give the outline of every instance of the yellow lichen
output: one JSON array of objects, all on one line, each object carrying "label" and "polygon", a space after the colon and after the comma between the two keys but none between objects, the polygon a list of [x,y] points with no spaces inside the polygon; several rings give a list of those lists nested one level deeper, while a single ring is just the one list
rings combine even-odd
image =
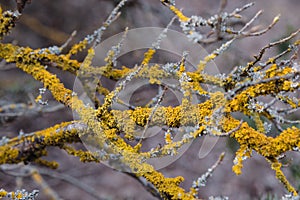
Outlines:
[{"label": "yellow lichen", "polygon": [[72,55],[74,55],[81,51],[87,47],[88,41],[85,39],[76,44],[72,46],[67,55],[65,56],[70,57]]},{"label": "yellow lichen", "polygon": [[250,157],[251,155],[251,153],[248,148],[247,145],[241,145],[239,149],[236,153],[235,161],[234,161],[235,163],[232,168],[233,172],[234,172],[238,175],[239,175],[243,172],[241,170],[243,166],[243,161],[246,157]]},{"label": "yellow lichen", "polygon": [[39,102],[42,98],[42,95],[38,95],[35,100],[35,102]]},{"label": "yellow lichen", "polygon": [[165,134],[165,140],[166,144],[168,144],[172,143],[172,136],[170,130],[168,130]]},{"label": "yellow lichen", "polygon": [[175,7],[175,6],[172,5],[168,8],[171,8],[169,9],[175,13],[173,14],[176,14],[180,21],[186,22],[189,21],[189,18],[184,15],[180,10]]},{"label": "yellow lichen", "polygon": [[1,20],[0,27],[0,39],[4,39],[2,38],[9,33],[11,29],[15,26],[15,24],[17,17],[12,11],[8,11],[2,12],[2,8],[1,7],[0,14],[0,22]]},{"label": "yellow lichen", "polygon": [[149,63],[156,51],[155,49],[150,49],[144,54],[144,58],[142,62],[142,65],[148,65]]},{"label": "yellow lichen", "polygon": [[0,198],[6,197],[8,193],[8,192],[2,189],[0,191]]},{"label": "yellow lichen", "polygon": [[[95,75],[101,75],[116,80],[126,77],[130,73],[136,72],[135,77],[148,79],[150,84],[162,85],[162,79],[172,76],[167,72],[163,70],[157,65],[149,66],[150,61],[155,53],[156,49],[149,49],[145,54],[138,72],[125,66],[121,69],[113,69],[113,59],[116,53],[111,50],[105,60],[108,63],[104,66],[95,67],[91,66],[93,57],[95,53],[91,47],[83,63],[70,59],[71,56],[86,48],[89,43],[86,39],[73,46],[67,54],[56,55],[48,49],[38,49],[34,50],[28,47],[21,47],[11,44],[0,44],[0,57],[11,63],[16,63],[16,66],[37,80],[43,83],[45,88],[49,89],[55,99],[69,107],[79,115],[80,121],[89,129],[89,134],[75,128],[67,129],[72,122],[62,123],[41,131],[36,132],[33,136],[27,136],[20,139],[15,137],[0,147],[0,164],[25,162],[32,161],[53,168],[57,167],[57,163],[39,159],[47,154],[46,146],[57,146],[65,150],[68,154],[76,156],[83,162],[99,162],[98,156],[90,152],[76,149],[66,143],[79,142],[79,136],[86,136],[96,148],[108,145],[111,153],[121,155],[121,161],[130,171],[138,176],[143,177],[157,189],[163,199],[193,199],[196,193],[193,189],[187,193],[178,185],[183,181],[183,177],[167,178],[155,170],[153,166],[145,162],[144,158],[150,158],[155,150],[162,156],[177,153],[177,150],[194,139],[202,135],[207,128],[214,125],[226,132],[236,130],[229,135],[240,144],[240,148],[236,153],[236,160],[232,169],[237,174],[241,174],[244,159],[251,156],[252,149],[269,160],[272,168],[276,172],[276,176],[290,192],[297,193],[287,180],[281,170],[281,165],[276,158],[281,154],[300,146],[300,130],[294,126],[283,131],[275,138],[266,136],[263,124],[259,114],[249,109],[250,100],[255,97],[267,95],[274,95],[294,108],[298,106],[289,98],[278,95],[281,91],[294,92],[293,81],[281,77],[296,71],[288,66],[279,66],[275,64],[275,58],[268,59],[267,63],[272,65],[264,71],[260,71],[264,66],[254,66],[255,62],[248,63],[241,73],[244,77],[251,68],[255,73],[265,74],[263,79],[269,81],[263,81],[258,84],[247,86],[252,77],[248,77],[238,82],[232,76],[224,80],[202,73],[208,63],[217,57],[218,53],[208,54],[198,65],[198,69],[194,72],[187,72],[182,59],[176,78],[180,79],[180,88],[184,96],[180,105],[175,107],[160,107],[156,108],[140,107],[124,111],[112,110],[111,106],[119,92],[123,89],[122,85],[111,91],[99,84],[97,91],[105,96],[104,103],[95,109],[81,101],[72,90],[68,89],[55,74],[45,69],[44,63],[52,63],[58,68],[80,76],[91,77]],[[141,152],[142,146],[141,142],[134,146],[131,145],[119,135],[124,133],[126,139],[135,139],[136,135],[135,131],[136,126],[147,127],[150,116],[152,124],[169,127],[190,126],[199,127],[194,131],[188,133],[180,141],[173,141],[169,128],[165,135],[165,145],[146,152]],[[225,86],[231,89],[238,85],[247,85],[238,89],[232,98],[226,96],[221,92],[212,93],[205,91],[201,85],[203,83],[219,86]],[[0,7],[1,18],[0,35],[1,39],[14,25],[16,17],[12,12],[2,12]],[[246,123],[242,124],[231,116],[231,112],[242,112],[249,116],[253,116],[257,130],[253,129]],[[207,94],[210,98],[203,103],[192,104],[192,93]],[[174,6],[168,6],[182,22],[188,22],[190,19]],[[210,119],[216,111],[224,110],[224,116],[219,116],[218,122],[214,122],[214,118]],[[28,155],[28,151],[19,150],[21,145],[30,145],[34,155]],[[42,177],[37,173],[32,173],[35,181],[42,184]],[[212,130],[210,134],[218,136],[222,134],[217,130]],[[1,189],[0,197],[6,196],[7,192]],[[36,98],[37,102],[42,99],[41,94]],[[279,16],[274,18],[273,23],[277,23]],[[227,33],[232,33],[231,29],[226,29]],[[299,39],[294,45],[300,44]],[[16,194],[18,199],[20,194]]]},{"label": "yellow lichen", "polygon": [[265,133],[265,129],[264,124],[260,117],[258,113],[253,113],[253,119],[255,123],[257,130],[262,133]]},{"label": "yellow lichen", "polygon": [[277,161],[279,160],[273,159],[271,161],[270,159],[271,165],[271,167],[275,172],[277,179],[279,179],[279,181],[283,183],[286,188],[289,192],[293,193],[294,196],[297,196],[298,194],[294,187],[290,184],[281,170],[281,168],[282,164]]}]

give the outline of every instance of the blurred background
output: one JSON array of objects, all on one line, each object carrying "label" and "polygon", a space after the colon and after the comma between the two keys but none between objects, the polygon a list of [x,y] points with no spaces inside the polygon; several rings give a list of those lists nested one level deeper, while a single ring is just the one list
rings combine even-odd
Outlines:
[{"label": "blurred background", "polygon": [[[233,163],[234,153],[238,147],[234,141],[226,138],[221,138],[208,156],[202,159],[198,159],[198,152],[204,139],[197,139],[183,156],[171,165],[161,170],[165,176],[170,177],[182,175],[185,179],[182,187],[189,189],[193,181],[203,174],[218,158],[221,152],[225,151],[226,155],[224,160],[207,183],[206,187],[200,189],[200,198],[206,199],[210,196],[227,196],[231,199],[270,199],[274,193],[279,197],[286,193],[283,186],[276,178],[265,159],[254,153],[253,158],[244,162],[243,174],[237,177],[231,170]],[[26,5],[23,15],[10,35],[5,38],[3,42],[13,42],[21,46],[28,46],[32,48],[43,48],[55,45],[60,46],[69,38],[72,32],[76,30],[77,34],[71,43],[76,43],[102,25],[103,22],[117,3],[117,0],[65,0],[60,2],[48,0],[32,0],[31,4]],[[242,13],[246,20],[250,18],[259,10],[263,9],[264,13],[256,23],[267,27],[278,13],[282,15],[278,24],[270,31],[259,37],[243,39],[235,42],[229,51],[215,61],[221,72],[227,72],[235,66],[243,64],[250,60],[262,47],[275,40],[283,37],[300,28],[300,0],[263,0],[255,2],[255,6]],[[82,163],[75,157],[68,156],[65,152],[52,148],[48,160],[56,160],[61,164],[56,173],[66,174],[75,178],[81,182],[96,190],[98,195],[104,199],[155,199],[135,180],[129,176],[111,169],[105,165],[92,163]],[[103,36],[103,40],[117,33],[124,31],[125,27],[133,28],[144,27],[165,27],[173,16],[171,12],[157,0],[130,0],[122,10],[122,14],[109,28]],[[10,64],[2,68],[0,72],[0,105],[16,103],[30,103],[32,96],[36,97],[42,85]],[[0,124],[0,134],[9,137],[17,136],[21,130],[27,133],[43,129],[64,121],[69,121],[73,119],[71,111],[65,107],[54,112],[38,113],[22,116],[12,119],[1,119]],[[196,15],[208,17],[218,12],[220,0],[176,0],[177,7],[182,9],[187,16]],[[94,199],[89,194],[60,179],[45,175],[45,179],[51,188],[63,199]],[[299,166],[300,162],[295,153],[288,153],[286,163],[292,162],[283,171],[296,188],[300,189],[300,173]],[[0,188],[13,191],[18,185],[15,178],[7,175],[0,171]],[[48,198],[34,182],[28,177],[22,179],[22,188],[27,190],[40,189],[39,200]],[[72,88],[74,76],[50,68],[60,76],[68,88]],[[230,0],[225,10],[229,12],[235,8],[240,7],[252,1],[244,0]],[[3,10],[16,9],[16,3],[12,0],[0,0],[1,5]],[[221,41],[210,45],[203,46],[209,52],[221,45]],[[282,51],[286,46],[282,45],[268,52],[269,55]],[[46,93],[44,98],[49,100],[49,104],[53,103],[50,94]],[[170,28],[178,30],[178,20]],[[82,60],[86,54],[82,53],[77,56],[77,59]],[[135,59],[123,62],[130,64],[136,63]]]}]

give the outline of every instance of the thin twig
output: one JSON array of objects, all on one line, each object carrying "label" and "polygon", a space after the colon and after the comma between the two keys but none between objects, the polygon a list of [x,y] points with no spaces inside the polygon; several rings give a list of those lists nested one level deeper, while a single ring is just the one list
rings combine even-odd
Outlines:
[{"label": "thin twig", "polygon": [[58,172],[41,169],[39,169],[40,174],[51,177],[57,179],[61,180],[75,186],[76,187],[80,189],[88,194],[92,197],[93,197],[98,200],[103,200],[106,199],[101,197],[96,193],[98,193],[95,189],[88,185],[87,185],[81,181],[65,173],[58,173]]},{"label": "thin twig", "polygon": [[267,49],[271,49],[270,48],[279,44],[281,44],[287,41],[288,41],[297,35],[300,31],[300,29],[298,29],[298,30],[289,35],[289,36],[274,42],[272,42],[267,45],[261,49],[258,55],[254,56],[255,60],[252,65],[252,66],[256,64],[259,60],[260,61],[263,55]]}]

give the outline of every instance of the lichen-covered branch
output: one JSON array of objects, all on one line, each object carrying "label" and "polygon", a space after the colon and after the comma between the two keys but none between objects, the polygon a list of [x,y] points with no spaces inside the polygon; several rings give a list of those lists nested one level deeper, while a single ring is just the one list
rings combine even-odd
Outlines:
[{"label": "lichen-covered branch", "polygon": [[[53,47],[38,49],[23,47],[10,43],[0,42],[0,58],[9,63],[13,63],[21,70],[43,84],[43,91],[48,89],[56,101],[69,108],[80,118],[76,121],[64,122],[42,130],[12,138],[3,138],[0,143],[0,164],[34,163],[51,168],[58,168],[58,162],[43,160],[48,151],[47,147],[58,147],[70,155],[78,157],[81,162],[111,162],[117,170],[124,171],[134,177],[155,196],[164,199],[197,199],[199,189],[224,157],[222,154],[217,163],[195,182],[188,192],[179,185],[185,180],[182,176],[166,177],[147,161],[147,159],[176,155],[183,146],[192,142],[197,138],[207,135],[218,137],[231,136],[241,145],[236,153],[232,170],[237,174],[241,174],[244,160],[251,157],[253,150],[269,161],[276,176],[289,192],[298,195],[296,190],[289,182],[281,170],[282,165],[278,158],[284,153],[300,148],[300,129],[294,125],[299,125],[299,120],[289,120],[289,114],[299,108],[300,102],[297,95],[292,94],[299,91],[300,68],[296,58],[299,40],[294,41],[285,51],[273,57],[268,58],[266,62],[260,62],[266,50],[296,37],[299,30],[287,37],[263,47],[253,61],[235,68],[226,75],[210,75],[204,72],[210,62],[221,56],[238,39],[255,36],[259,36],[272,29],[279,20],[277,15],[269,26],[261,30],[251,29],[253,23],[263,12],[258,12],[236,32],[229,22],[233,19],[239,19],[243,11],[254,4],[248,4],[229,13],[221,12],[207,19],[197,16],[185,16],[183,11],[176,7],[174,1],[161,1],[179,20],[183,32],[196,43],[210,43],[225,39],[222,45],[204,58],[199,57],[199,63],[195,70],[188,70],[186,59],[188,54],[184,53],[180,62],[161,65],[151,63],[153,57],[159,53],[160,45],[174,20],[174,18],[145,53],[142,61],[134,66],[124,66],[118,70],[116,66],[117,58],[127,33],[127,29],[120,42],[107,53],[104,66],[94,66],[92,61],[95,55],[95,46],[100,43],[103,33],[117,17],[126,0],[122,0],[99,29],[71,47],[67,53],[62,53],[62,47]],[[159,85],[161,90],[153,99],[144,106],[135,106],[127,105],[129,109],[121,110],[113,108],[114,103],[127,104],[119,97],[131,81],[138,78],[145,80],[151,85]],[[89,90],[88,96],[95,105],[85,103],[74,90],[67,88],[56,74],[47,68],[48,66],[69,72],[85,80],[92,79],[97,88],[92,88],[85,82],[83,86]],[[162,127],[164,140],[149,150],[142,150],[145,134],[151,125]],[[1,10],[0,39],[7,35],[19,17],[18,12],[6,11]],[[171,88],[181,92],[182,98],[177,106],[163,106],[162,102],[166,91]],[[12,111],[17,116],[22,115],[24,109],[28,109],[24,103],[13,106],[0,107],[0,114]],[[97,77],[99,75],[119,82],[113,90],[105,87]],[[248,123],[233,117],[237,111],[253,119],[256,128],[251,127]],[[98,150],[92,151],[73,148],[72,143],[88,141],[88,146]],[[209,27],[214,37],[207,40],[199,30],[202,27]],[[83,62],[70,58],[83,50],[87,50],[87,54]],[[275,126],[278,131],[275,137],[268,136],[269,126]],[[173,137],[175,131],[183,131],[182,137],[175,141]],[[173,85],[164,84],[164,79],[174,79],[178,82]],[[12,198],[22,198],[23,192],[11,192]],[[42,179],[38,173],[33,172],[32,177],[42,184]],[[194,97],[205,96],[205,101],[193,103]],[[218,89],[217,91],[205,90],[203,83]],[[17,1],[19,10],[23,10],[26,1]],[[282,56],[293,53],[288,60],[278,61]],[[273,100],[267,103],[260,99],[270,95]],[[274,105],[280,102],[288,108],[280,109]],[[36,101],[45,104],[41,92]],[[1,190],[0,197],[8,196],[8,192]],[[293,124],[283,130],[282,124]],[[263,122],[262,117],[267,118]]]}]

